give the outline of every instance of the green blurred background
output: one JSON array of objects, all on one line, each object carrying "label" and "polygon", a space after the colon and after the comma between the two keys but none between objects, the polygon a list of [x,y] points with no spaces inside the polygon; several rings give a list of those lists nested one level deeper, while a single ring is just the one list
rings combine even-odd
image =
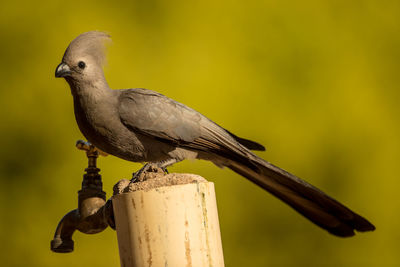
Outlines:
[{"label": "green blurred background", "polygon": [[[172,167],[170,171],[197,173],[214,182],[216,187],[226,266],[400,266],[399,197],[400,93],[400,1],[312,1],[210,1],[79,1],[0,1],[0,107],[0,213],[1,266],[120,266],[115,232],[109,229],[98,235],[74,234],[75,252],[68,254],[57,254],[50,251],[49,244],[59,219],[77,204],[77,196],[86,162],[85,154],[74,149],[75,141],[82,138],[74,119],[71,94],[66,82],[54,77],[54,71],[70,41],[80,33],[90,30],[108,31],[115,42],[109,49],[106,76],[112,88],[142,87],[158,91],[196,109],[238,135],[259,141],[267,147],[267,152],[259,153],[265,159],[309,181],[371,220],[377,227],[376,231],[345,239],[336,238],[319,229],[282,203],[231,171],[219,169],[207,162],[184,162]],[[99,164],[108,196],[118,179],[125,178],[141,166],[111,157],[100,159]]]}]

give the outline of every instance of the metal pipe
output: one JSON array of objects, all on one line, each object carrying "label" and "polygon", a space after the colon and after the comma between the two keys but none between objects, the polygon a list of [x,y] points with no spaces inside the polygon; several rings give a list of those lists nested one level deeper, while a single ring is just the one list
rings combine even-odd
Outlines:
[{"label": "metal pipe", "polygon": [[83,177],[82,185],[82,189],[78,191],[78,208],[67,213],[61,220],[57,226],[53,240],[51,242],[51,249],[52,251],[61,253],[72,252],[74,248],[74,242],[72,238],[73,233],[77,230],[83,233],[90,234],[98,233],[106,229],[109,224],[115,230],[115,224],[113,218],[113,214],[111,200],[106,203],[106,194],[102,189],[101,175],[99,173],[100,169],[97,168],[96,163],[98,157],[100,153],[94,146],[89,143],[80,140],[76,143],[77,148],[85,151],[88,158],[88,168],[85,169],[86,172]]}]

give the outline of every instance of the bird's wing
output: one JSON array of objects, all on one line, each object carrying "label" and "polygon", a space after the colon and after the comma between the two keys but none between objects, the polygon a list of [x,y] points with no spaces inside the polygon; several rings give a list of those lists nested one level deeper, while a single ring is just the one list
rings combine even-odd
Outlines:
[{"label": "bird's wing", "polygon": [[186,143],[191,143],[202,135],[201,125],[200,121],[204,120],[203,116],[194,110],[163,95],[153,91],[139,88],[133,89],[123,90],[119,98],[119,112],[122,123],[130,129],[168,142],[172,142],[177,144]]},{"label": "bird's wing", "polygon": [[245,156],[249,155],[247,149],[264,150],[263,146],[255,142],[238,137],[221,127],[198,112],[159,93],[150,90],[138,88],[139,89],[132,89],[122,90],[119,99],[119,113],[122,123],[129,129],[158,139],[164,142],[172,143],[177,146],[210,152],[229,158],[238,154]]}]

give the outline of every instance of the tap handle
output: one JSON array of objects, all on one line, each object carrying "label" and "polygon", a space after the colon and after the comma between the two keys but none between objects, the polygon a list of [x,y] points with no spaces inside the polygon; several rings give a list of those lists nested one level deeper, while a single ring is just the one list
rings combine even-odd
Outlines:
[{"label": "tap handle", "polygon": [[93,145],[89,142],[82,140],[78,140],[76,143],[76,147],[80,150],[86,151],[86,152],[89,158],[91,156],[97,157],[99,155],[103,156],[107,156],[108,154],[99,149]]},{"label": "tap handle", "polygon": [[96,162],[99,155],[105,156],[109,155],[108,154],[102,151],[90,143],[86,141],[80,140],[79,139],[76,143],[76,147],[80,150],[86,151],[86,154],[88,158],[88,168],[92,170],[96,170],[98,171],[96,166]]}]

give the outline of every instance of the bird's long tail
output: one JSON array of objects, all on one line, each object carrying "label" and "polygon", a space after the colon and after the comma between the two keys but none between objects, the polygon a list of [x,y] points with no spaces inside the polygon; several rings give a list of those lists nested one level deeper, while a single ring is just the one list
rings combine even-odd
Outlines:
[{"label": "bird's long tail", "polygon": [[370,222],[334,199],[330,197],[320,190],[297,177],[275,166],[252,154],[251,159],[231,160],[227,167],[258,185],[283,201],[311,221],[334,235],[342,237],[347,237],[355,235],[354,230],[361,231],[361,232],[374,230],[376,228]]}]

